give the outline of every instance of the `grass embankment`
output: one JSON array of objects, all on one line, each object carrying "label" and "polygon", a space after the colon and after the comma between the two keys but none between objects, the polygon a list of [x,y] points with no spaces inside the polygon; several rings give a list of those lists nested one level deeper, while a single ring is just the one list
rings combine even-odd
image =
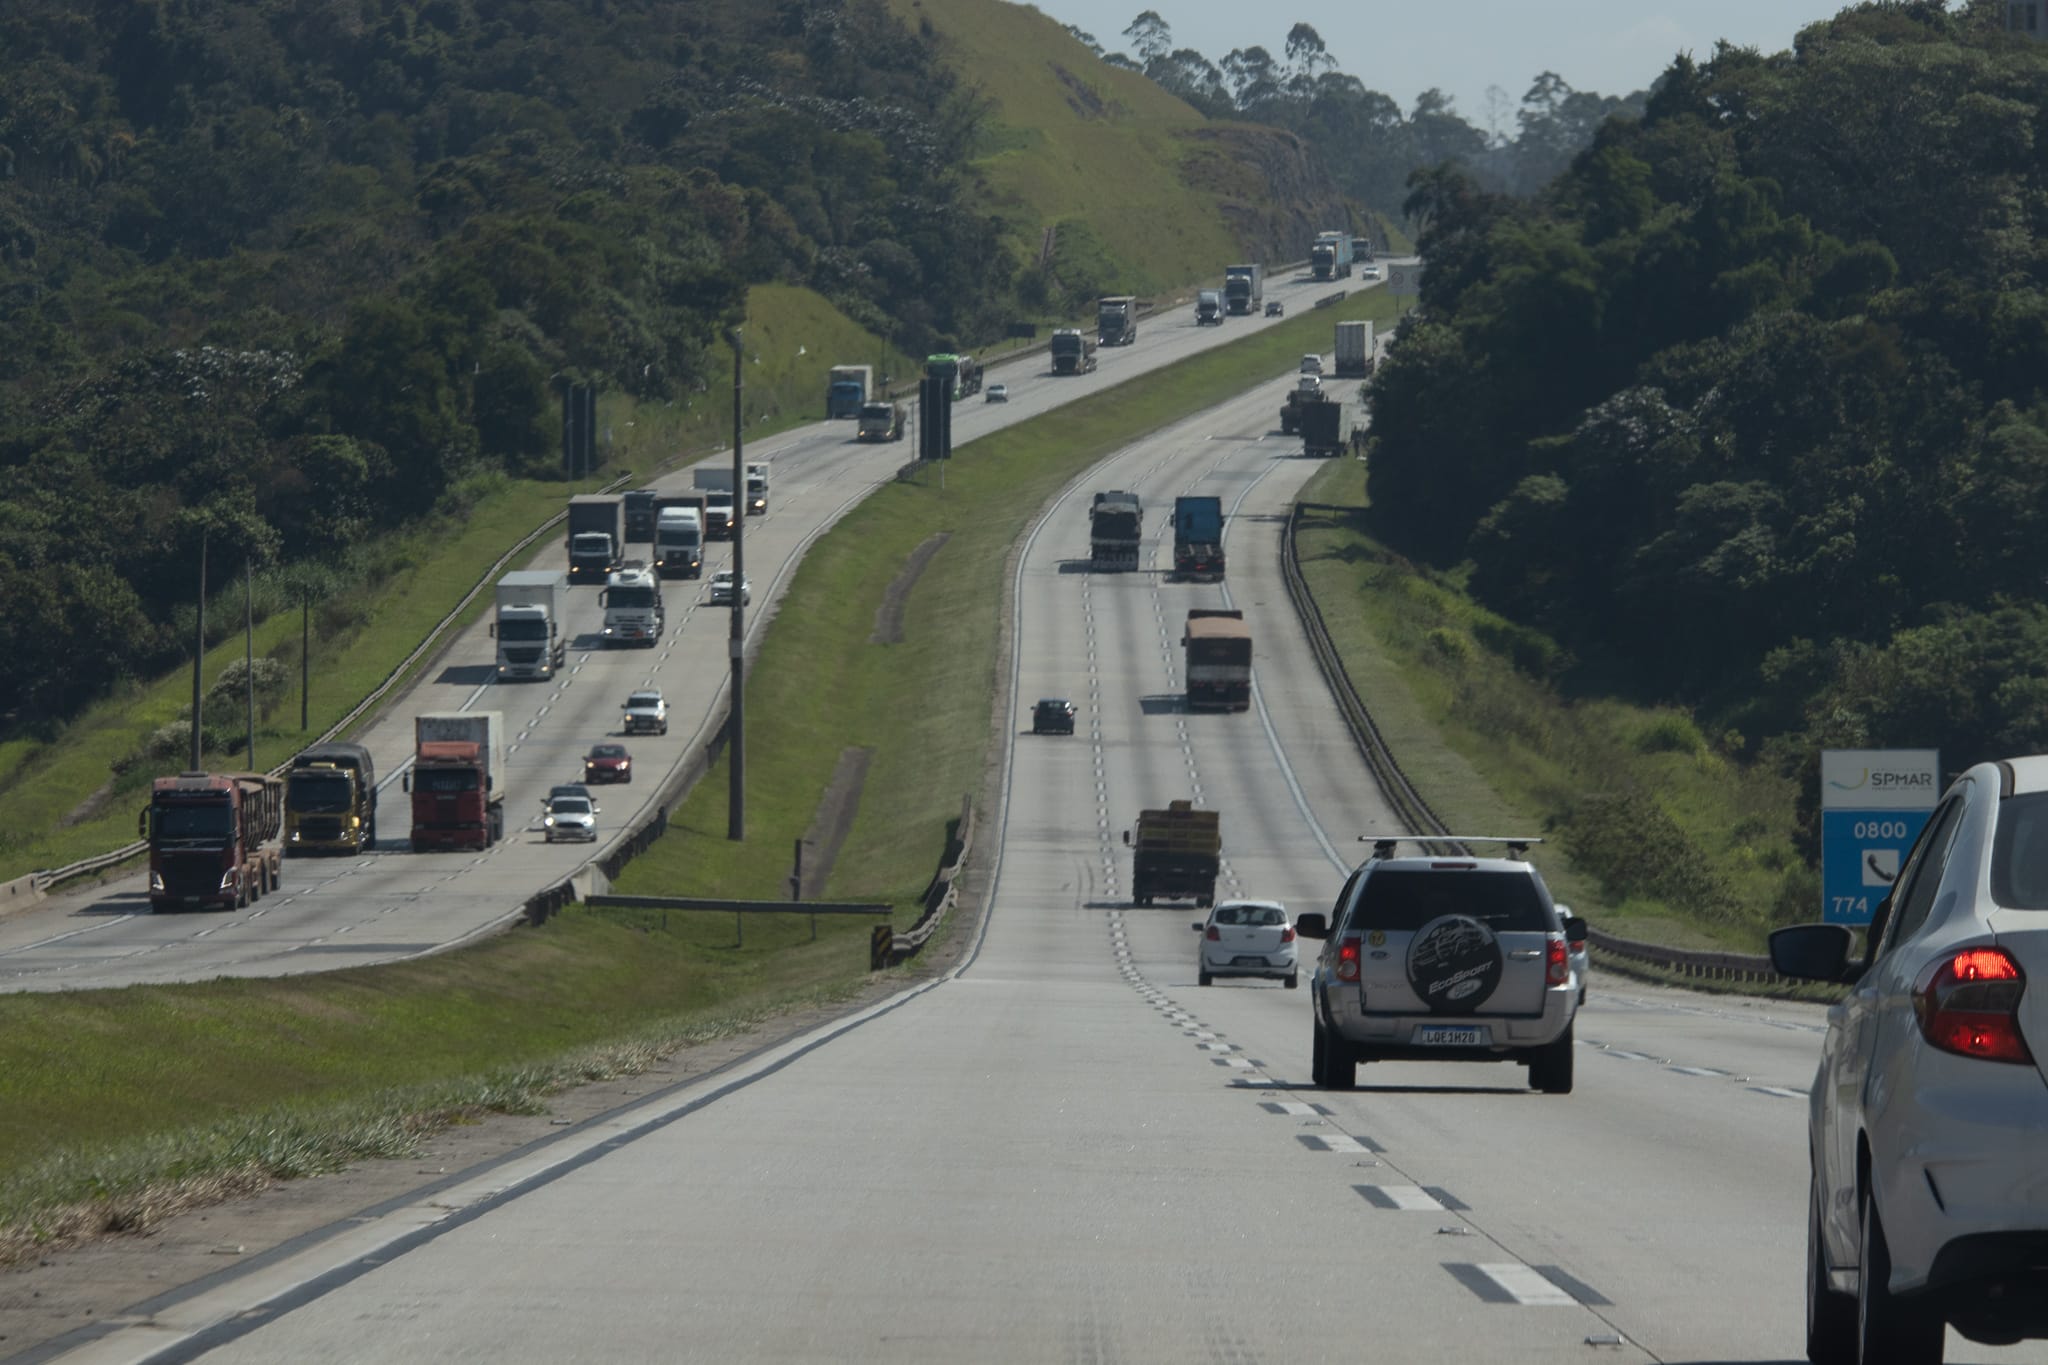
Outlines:
[{"label": "grass embankment", "polygon": [[[1550,643],[1470,602],[1453,579],[1425,573],[1381,549],[1345,513],[1309,517],[1301,537],[1303,570],[1353,678],[1403,769],[1447,825],[1472,832],[1543,833],[1552,840],[1537,856],[1557,895],[1610,933],[1681,947],[1760,951],[1764,931],[1818,905],[1818,888],[1804,905],[1796,893],[1810,881],[1790,840],[1796,794],[1789,782],[1720,755],[1683,711],[1640,707],[1600,698],[1565,700],[1541,678]],[[1364,508],[1365,465],[1345,460],[1320,471],[1303,492],[1303,501]]]},{"label": "grass embankment", "polygon": [[[572,911],[541,927],[422,962],[304,977],[0,998],[0,1221],[31,1236],[136,1225],[180,1201],[263,1176],[297,1174],[404,1147],[424,1128],[467,1110],[524,1108],[586,1072],[625,1069],[702,1034],[742,1025],[751,1012],[844,992],[866,976],[866,923],[825,918],[814,947],[804,917],[750,919],[740,948],[727,916],[673,917],[667,931],[628,932],[607,917]],[[1379,291],[1298,318],[960,448],[944,480],[890,485],[867,500],[808,553],[750,675],[747,840],[725,840],[726,772],[716,768],[674,815],[671,833],[625,871],[623,891],[783,897],[791,846],[806,830],[844,747],[866,744],[874,753],[855,821],[826,891],[835,898],[889,901],[911,915],[964,793],[978,791],[989,758],[1005,555],[1047,496],[1102,456],[1263,374],[1283,375],[1305,349],[1322,349],[1337,318],[1388,315],[1389,301]],[[869,642],[883,598],[913,550],[940,533],[947,536],[907,596],[901,644]]]},{"label": "grass embankment", "polygon": [[[620,394],[600,398],[600,433],[609,433],[612,456],[599,478],[574,484],[550,479],[483,478],[466,485],[425,524],[366,547],[343,577],[348,585],[312,605],[308,724],[301,730],[301,612],[280,602],[275,583],[259,583],[260,600],[271,608],[254,631],[254,654],[284,664],[287,683],[260,701],[253,766],[242,745],[203,755],[210,769],[273,768],[335,723],[390,674],[510,545],[560,510],[567,496],[625,472],[649,473],[685,452],[708,452],[730,441],[732,402],[729,382],[681,404],[640,404]],[[104,853],[135,839],[135,820],[151,777],[187,766],[183,745],[163,757],[139,757],[156,730],[187,718],[190,705],[190,665],[128,686],[80,715],[50,742],[19,738],[0,745],[0,882]],[[874,363],[880,372],[910,373],[913,365],[805,289],[765,285],[750,293],[743,369],[750,440],[821,417],[826,371],[834,363]],[[215,638],[201,670],[207,688],[244,658],[242,589],[237,565],[214,565],[210,623]],[[548,536],[533,548],[531,559],[552,564],[560,544]],[[488,611],[491,597],[482,593],[460,619],[465,623]]]}]

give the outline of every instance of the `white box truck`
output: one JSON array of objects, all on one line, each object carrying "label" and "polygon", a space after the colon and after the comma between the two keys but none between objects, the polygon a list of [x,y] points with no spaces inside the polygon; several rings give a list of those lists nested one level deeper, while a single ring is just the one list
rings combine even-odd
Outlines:
[{"label": "white box truck", "polygon": [[661,578],[697,578],[701,576],[703,536],[703,517],[700,509],[692,507],[671,507],[662,510],[657,520],[654,541],[654,571]]},{"label": "white box truck", "polygon": [[1366,320],[1338,322],[1335,326],[1334,355],[1334,374],[1340,377],[1368,377],[1373,371],[1375,335],[1373,322]]},{"label": "white box truck", "polygon": [[734,504],[734,478],[730,468],[701,467],[693,471],[693,486],[705,495],[705,533],[708,540],[731,539],[738,510]]},{"label": "white box truck", "polygon": [[559,570],[529,570],[506,573],[496,585],[496,613],[490,632],[496,643],[496,675],[499,680],[526,679],[547,680],[565,663],[567,632],[564,620],[569,584],[566,572]]}]

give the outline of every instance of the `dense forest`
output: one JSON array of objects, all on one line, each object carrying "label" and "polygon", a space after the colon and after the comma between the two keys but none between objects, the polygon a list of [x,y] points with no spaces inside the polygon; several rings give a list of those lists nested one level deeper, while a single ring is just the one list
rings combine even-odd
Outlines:
[{"label": "dense forest", "polygon": [[691,391],[723,365],[722,329],[754,282],[813,286],[855,320],[916,353],[996,329],[1013,269],[964,169],[985,112],[877,0],[693,0],[155,0],[10,0],[0,8],[0,532],[0,708],[9,729],[41,728],[105,691],[111,679],[159,671],[185,655],[202,536],[218,565],[309,566],[420,514],[477,471],[544,469],[555,446],[556,384],[572,378],[654,399]]},{"label": "dense forest", "polygon": [[1569,686],[1688,704],[1727,749],[1801,769],[1821,747],[1940,747],[1945,767],[2048,747],[2048,400],[2048,48],[2002,32],[1996,6],[1871,2],[1804,30],[1790,54],[1727,49],[1670,67],[1638,120],[1611,120],[1562,177],[1531,201],[1489,191],[1453,164],[1417,174],[1407,206],[1428,263],[1421,302],[1374,381],[1370,489],[1379,534],[1413,559],[1463,571],[1484,601],[1565,647],[1530,659]]},{"label": "dense forest", "polygon": [[[1341,189],[1362,204],[1390,213],[1405,201],[1407,179],[1414,170],[1457,161],[1482,188],[1520,195],[1533,194],[1564,171],[1610,116],[1640,116],[1648,96],[1642,91],[1622,98],[1575,90],[1554,72],[1539,73],[1518,102],[1497,88],[1489,92],[1488,128],[1476,127],[1441,90],[1426,90],[1406,114],[1392,98],[1337,69],[1337,62],[1312,24],[1294,23],[1279,55],[1259,45],[1238,48],[1213,61],[1192,48],[1175,48],[1170,26],[1155,10],[1145,10],[1121,33],[1129,52],[1106,51],[1095,35],[1070,25],[1069,32],[1107,63],[1140,72],[1213,119],[1249,121],[1291,130],[1313,146]],[[1506,130],[1510,110],[1515,132]]]}]

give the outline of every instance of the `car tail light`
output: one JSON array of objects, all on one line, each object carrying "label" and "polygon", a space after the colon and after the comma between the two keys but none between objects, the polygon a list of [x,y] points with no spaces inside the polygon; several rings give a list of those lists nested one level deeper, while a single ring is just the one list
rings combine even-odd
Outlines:
[{"label": "car tail light", "polygon": [[1292,926],[1284,926],[1280,938],[1281,943],[1285,944],[1294,942],[1296,937],[1295,931]]},{"label": "car tail light", "polygon": [[1220,942],[1220,934],[1218,928],[1211,924],[1206,931],[1205,938],[1211,942]]},{"label": "car tail light", "polygon": [[1341,941],[1339,948],[1336,975],[1340,981],[1355,982],[1360,979],[1362,953],[1360,940],[1356,937],[1347,937]]},{"label": "car tail light", "polygon": [[2033,1058],[2019,1026],[2018,1009],[2026,981],[2018,963],[2005,950],[1991,946],[1959,950],[1942,959],[1924,975],[1913,1000],[1922,1033],[1933,1047],[1963,1056],[2031,1066]]},{"label": "car tail light", "polygon": [[1547,941],[1547,964],[1546,979],[1548,986],[1562,986],[1569,983],[1568,946],[1562,937],[1553,937]]}]

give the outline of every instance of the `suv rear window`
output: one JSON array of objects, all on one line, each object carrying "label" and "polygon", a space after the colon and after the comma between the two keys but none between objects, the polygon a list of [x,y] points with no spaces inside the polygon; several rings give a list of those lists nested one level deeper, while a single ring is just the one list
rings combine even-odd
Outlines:
[{"label": "suv rear window", "polygon": [[1396,932],[1414,932],[1443,914],[1460,914],[1479,919],[1497,933],[1520,931],[1547,932],[1554,927],[1536,878],[1525,872],[1400,869],[1382,869],[1368,874],[1348,926],[1352,929],[1379,929]]},{"label": "suv rear window", "polygon": [[1991,880],[1992,897],[1998,905],[2013,909],[2048,910],[2048,794],[2037,793],[2010,797],[2000,803],[1992,857]]}]

